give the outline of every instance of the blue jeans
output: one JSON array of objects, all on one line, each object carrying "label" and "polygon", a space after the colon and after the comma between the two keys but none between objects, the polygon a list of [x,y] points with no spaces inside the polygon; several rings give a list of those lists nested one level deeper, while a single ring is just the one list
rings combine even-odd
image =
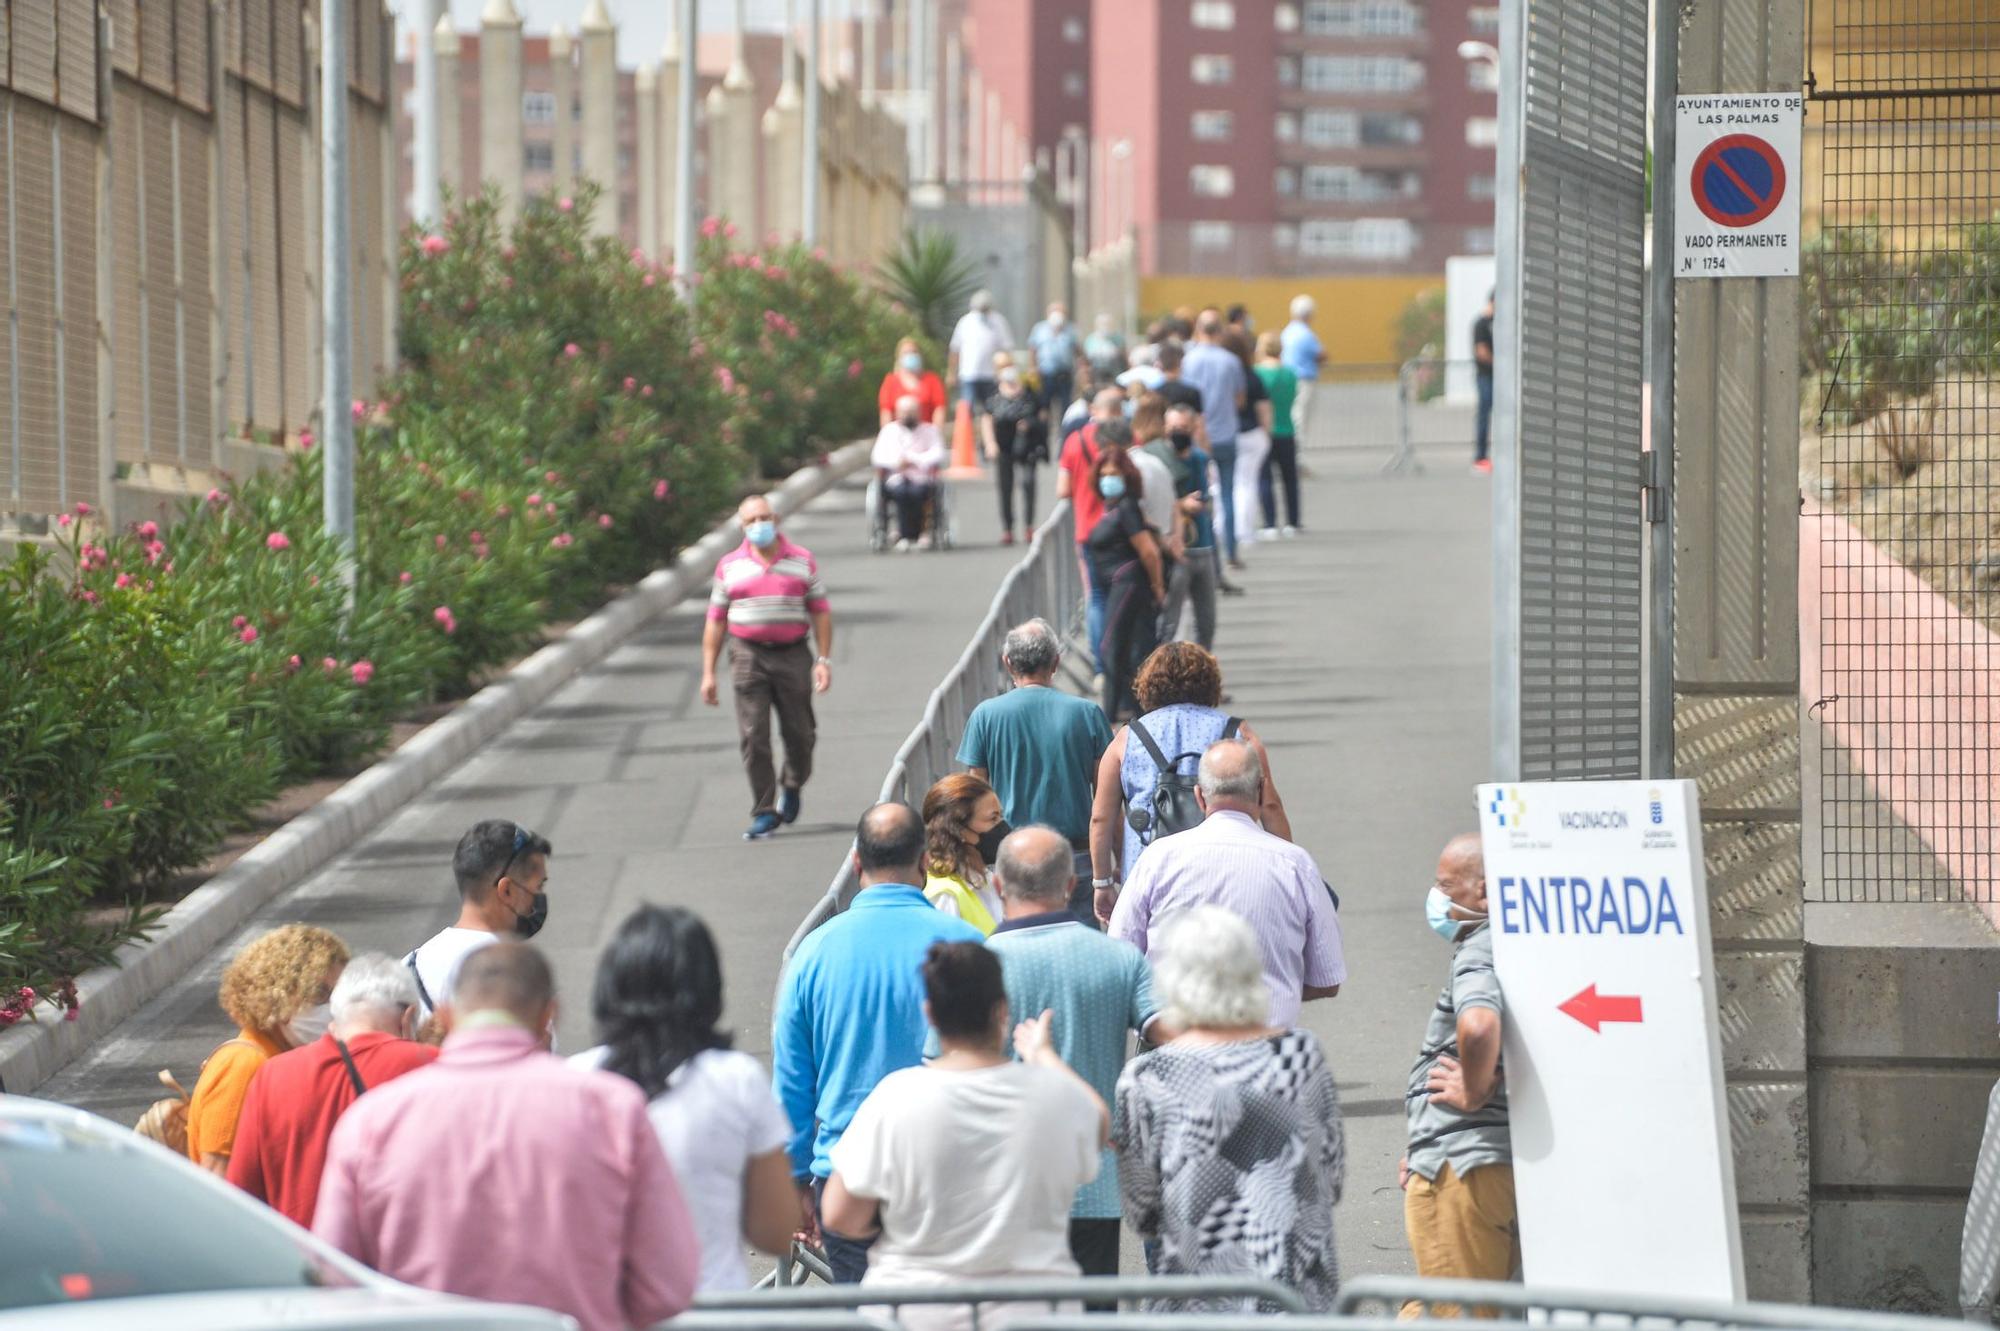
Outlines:
[{"label": "blue jeans", "polygon": [[1088,594],[1086,629],[1094,668],[1101,672],[1103,668],[1103,642],[1110,587],[1098,587],[1092,579],[1089,560],[1079,545],[1079,559],[1082,565],[1083,579]]},{"label": "blue jeans", "polygon": [[859,1241],[836,1234],[826,1228],[823,1213],[823,1195],[827,1179],[815,1177],[812,1185],[815,1202],[815,1212],[819,1219],[822,1243],[829,1267],[836,1284],[858,1284],[866,1273],[869,1251],[876,1240]]},{"label": "blue jeans", "polygon": [[1226,442],[1212,442],[1210,452],[1219,476],[1223,534],[1223,547],[1229,560],[1234,561],[1238,553],[1238,540],[1234,499],[1234,476],[1238,450],[1234,438]]},{"label": "blue jeans", "polygon": [[1493,379],[1490,374],[1477,374],[1476,378],[1478,401],[1476,418],[1475,461],[1482,461],[1488,459],[1490,442],[1490,424],[1494,395]]}]

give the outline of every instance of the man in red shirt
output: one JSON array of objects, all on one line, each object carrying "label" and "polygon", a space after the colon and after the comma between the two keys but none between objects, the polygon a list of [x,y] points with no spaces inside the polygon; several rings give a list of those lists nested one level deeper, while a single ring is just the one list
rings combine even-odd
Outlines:
[{"label": "man in red shirt", "polygon": [[331,994],[332,1027],[321,1038],[269,1059],[252,1080],[242,1110],[227,1176],[230,1181],[305,1228],[311,1226],[328,1145],[335,1123],[363,1091],[434,1061],[439,1051],[406,1038],[415,1025],[418,997],[410,968],[383,954],[364,954],[351,958]]},{"label": "man in red shirt", "polygon": [[1058,497],[1070,499],[1075,514],[1075,537],[1084,583],[1088,592],[1087,631],[1093,659],[1101,664],[1105,616],[1109,589],[1092,586],[1084,545],[1103,513],[1104,503],[1092,476],[1102,452],[1096,439],[1098,425],[1107,420],[1124,418],[1125,396],[1123,389],[1113,386],[1102,389],[1092,400],[1091,419],[1065,439],[1058,460]]}]

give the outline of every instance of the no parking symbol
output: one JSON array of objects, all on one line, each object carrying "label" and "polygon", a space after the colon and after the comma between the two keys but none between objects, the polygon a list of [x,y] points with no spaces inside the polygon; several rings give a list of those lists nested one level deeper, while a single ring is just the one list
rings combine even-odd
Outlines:
[{"label": "no parking symbol", "polygon": [[1675,274],[1678,278],[1796,276],[1799,270],[1799,210],[1797,186],[1803,99],[1795,94],[1685,96],[1677,99],[1676,235]]}]

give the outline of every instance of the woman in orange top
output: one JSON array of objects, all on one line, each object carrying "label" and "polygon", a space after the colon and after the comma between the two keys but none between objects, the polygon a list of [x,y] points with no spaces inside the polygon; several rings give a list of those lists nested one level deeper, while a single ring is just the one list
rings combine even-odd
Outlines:
[{"label": "woman in orange top", "polygon": [[190,1099],[187,1117],[187,1151],[194,1162],[218,1174],[226,1174],[240,1113],[253,1076],[271,1057],[319,1038],[329,1026],[329,997],[350,955],[344,941],[325,929],[295,923],[268,932],[245,946],[224,969],[219,991],[220,1007],[240,1026],[239,1035],[221,1045],[204,1064]]},{"label": "woman in orange top", "polygon": [[921,349],[915,339],[906,337],[897,344],[897,363],[885,377],[878,392],[879,424],[885,426],[896,416],[896,402],[905,395],[918,397],[920,404],[920,418],[928,421],[942,433],[945,427],[946,399],[944,384],[936,373],[924,368]]}]

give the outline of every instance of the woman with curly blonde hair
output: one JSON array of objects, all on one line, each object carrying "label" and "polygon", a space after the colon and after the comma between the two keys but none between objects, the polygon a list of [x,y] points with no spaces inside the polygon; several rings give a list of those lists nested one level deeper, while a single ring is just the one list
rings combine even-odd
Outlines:
[{"label": "woman with curly blonde hair", "polygon": [[187,1149],[192,1161],[220,1175],[226,1173],[244,1100],[255,1073],[273,1056],[317,1039],[330,1025],[329,998],[351,954],[346,944],[335,934],[314,926],[290,924],[271,931],[247,944],[226,966],[219,988],[220,1006],[239,1027],[239,1034],[221,1045],[204,1064],[190,1099],[187,1117]]},{"label": "woman with curly blonde hair", "polygon": [[998,895],[989,882],[989,867],[997,856],[999,844],[1011,830],[1004,821],[999,797],[988,783],[967,773],[943,777],[927,793],[921,808],[927,834],[924,893],[935,907],[991,935],[1002,913]]}]

